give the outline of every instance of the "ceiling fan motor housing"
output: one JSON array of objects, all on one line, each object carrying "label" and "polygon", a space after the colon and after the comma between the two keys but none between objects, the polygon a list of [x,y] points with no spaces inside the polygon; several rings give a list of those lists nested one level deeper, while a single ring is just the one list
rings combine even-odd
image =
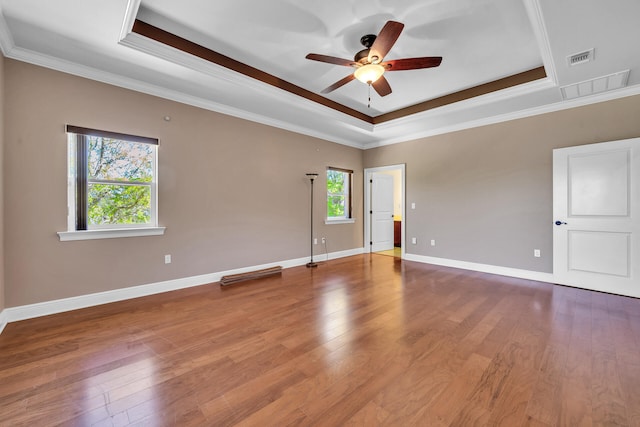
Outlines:
[{"label": "ceiling fan motor housing", "polygon": [[360,63],[364,65],[368,62],[368,57],[370,50],[369,48],[359,51],[354,57],[354,62]]},{"label": "ceiling fan motor housing", "polygon": [[371,34],[361,36],[360,43],[367,48],[370,48],[373,44],[377,37],[377,35]]},{"label": "ceiling fan motor housing", "polygon": [[354,57],[354,62],[362,63],[363,65],[368,63],[368,58],[371,47],[375,41],[378,36],[373,34],[369,34],[361,37],[360,42],[365,48],[357,53]]}]

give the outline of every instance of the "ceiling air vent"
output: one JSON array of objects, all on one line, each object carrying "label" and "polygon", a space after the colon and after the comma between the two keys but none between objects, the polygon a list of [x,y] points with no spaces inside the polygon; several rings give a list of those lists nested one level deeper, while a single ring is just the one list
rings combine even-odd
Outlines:
[{"label": "ceiling air vent", "polygon": [[563,86],[560,88],[563,98],[567,100],[585,96],[593,95],[626,87],[628,82],[629,70],[625,70],[620,72],[569,85]]},{"label": "ceiling air vent", "polygon": [[567,57],[568,65],[573,66],[586,63],[592,61],[594,58],[594,48],[588,50],[571,55]]}]

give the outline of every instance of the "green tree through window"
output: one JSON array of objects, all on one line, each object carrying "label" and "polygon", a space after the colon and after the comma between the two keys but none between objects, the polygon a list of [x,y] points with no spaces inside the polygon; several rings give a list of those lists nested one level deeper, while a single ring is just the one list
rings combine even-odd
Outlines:
[{"label": "green tree through window", "polygon": [[353,171],[335,168],[327,168],[327,178],[326,182],[327,188],[327,220],[351,218],[351,183]]},{"label": "green tree through window", "polygon": [[89,225],[132,224],[148,224],[151,219],[151,188],[150,184],[153,180],[153,163],[154,146],[147,144],[97,137],[88,137],[88,182],[87,219]]},{"label": "green tree through window", "polygon": [[75,216],[73,221],[76,230],[149,226],[157,226],[156,212],[156,139],[68,126],[67,131],[70,136],[70,181],[75,188],[71,211]]}]

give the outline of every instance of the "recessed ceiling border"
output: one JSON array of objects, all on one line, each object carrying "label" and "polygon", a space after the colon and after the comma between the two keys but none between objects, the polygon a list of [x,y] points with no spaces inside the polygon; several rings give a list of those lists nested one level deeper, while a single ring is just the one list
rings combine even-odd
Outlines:
[{"label": "recessed ceiling border", "polygon": [[[367,141],[342,136],[309,127],[302,123],[293,123],[223,104],[214,101],[145,82],[139,80],[50,56],[40,52],[24,48],[15,44],[10,29],[6,24],[5,12],[0,6],[0,46],[6,58],[16,60],[59,71],[189,105],[210,110],[302,134],[361,149],[367,149],[404,142],[427,137],[549,113],[640,95],[640,85],[633,86],[608,92],[566,101],[560,101],[538,106],[531,106],[508,113],[475,119],[448,125],[436,123],[421,130],[416,130],[392,136],[377,134],[383,128],[396,128],[406,121],[413,122],[431,114],[427,112],[373,126],[361,122],[360,126],[353,127],[357,120],[329,109],[324,109],[329,116],[338,117],[343,116],[343,126],[351,126],[351,130],[369,136]],[[520,94],[550,89],[546,86],[554,86],[551,63],[548,58],[543,60],[549,77],[544,81],[539,81],[488,94],[476,98],[438,108],[438,112],[467,108],[472,104],[491,102]],[[134,19],[141,0],[129,0],[128,8],[122,16],[132,15]],[[123,34],[133,36],[123,23]],[[538,0],[524,0],[527,4],[532,2],[538,4]],[[254,87],[267,86],[256,81]],[[236,74],[229,71],[227,75]]]},{"label": "recessed ceiling border", "polygon": [[324,97],[259,69],[241,62],[215,51],[140,20],[136,19],[132,28],[132,32],[183,52],[205,60],[246,76],[320,104],[373,125],[372,117]]},{"label": "recessed ceiling border", "polygon": [[373,118],[374,124],[379,124],[447,105],[455,103],[524,84],[540,80],[546,79],[547,77],[544,66],[540,67],[476,86],[433,99],[377,116]]},{"label": "recessed ceiling border", "polygon": [[540,0],[524,0],[524,4],[536,38],[537,39],[540,52],[547,76],[553,83],[557,85],[558,81],[557,73],[550,42],[540,2]]},{"label": "recessed ceiling border", "polygon": [[242,75],[301,97],[352,117],[372,125],[383,123],[469,99],[515,86],[547,78],[544,66],[539,67],[469,88],[440,97],[376,116],[370,116],[284,80],[278,77],[241,62],[208,48],[138,19],[135,19],[131,29],[131,33],[154,41],[162,45],[167,46],[225,68]]}]

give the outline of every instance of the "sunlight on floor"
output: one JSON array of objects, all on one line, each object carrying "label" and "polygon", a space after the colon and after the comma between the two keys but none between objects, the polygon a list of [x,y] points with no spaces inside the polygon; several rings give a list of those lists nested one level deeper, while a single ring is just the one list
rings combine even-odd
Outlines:
[{"label": "sunlight on floor", "polygon": [[382,255],[392,256],[400,258],[401,256],[401,248],[399,247],[395,247],[393,248],[394,249],[376,252],[374,253]]}]

